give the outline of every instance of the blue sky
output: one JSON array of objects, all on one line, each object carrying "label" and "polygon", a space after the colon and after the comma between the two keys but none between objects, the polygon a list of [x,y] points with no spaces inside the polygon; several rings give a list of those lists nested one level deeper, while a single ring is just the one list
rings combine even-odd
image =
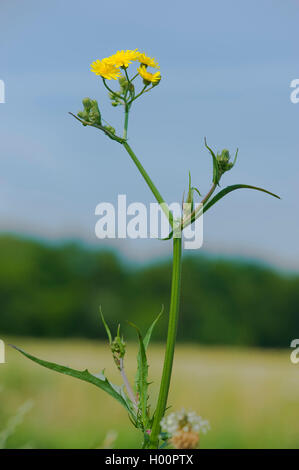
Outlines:
[{"label": "blue sky", "polygon": [[[187,183],[189,169],[194,183],[204,192],[209,188],[211,177],[211,160],[203,146],[204,135],[214,149],[229,148],[232,152],[239,146],[239,159],[235,168],[223,178],[222,186],[237,183],[244,183],[262,186],[281,195],[282,201],[245,190],[231,194],[206,215],[204,223],[204,250],[211,253],[242,255],[257,258],[285,268],[299,269],[299,236],[298,207],[299,141],[298,136],[299,106],[290,102],[290,82],[299,76],[298,45],[299,1],[190,1],[113,2],[66,0],[37,1],[3,0],[1,4],[0,27],[1,57],[0,77],[6,84],[6,103],[0,105],[0,229],[49,239],[76,238],[105,247],[94,235],[96,205],[101,201],[115,202],[118,194],[126,194],[129,202],[137,201],[152,202],[152,196],[120,145],[111,141],[94,129],[84,128],[67,115],[68,111],[79,111],[82,97],[98,98],[105,119],[119,126],[122,118],[121,110],[112,108],[99,79],[90,72],[90,62],[111,54],[118,49],[137,48],[157,58],[161,66],[162,82],[154,91],[138,101],[132,110],[129,127],[130,143],[168,202],[180,200]],[[170,243],[155,241],[117,241],[106,244],[116,247],[129,257],[140,260],[170,251]]]}]

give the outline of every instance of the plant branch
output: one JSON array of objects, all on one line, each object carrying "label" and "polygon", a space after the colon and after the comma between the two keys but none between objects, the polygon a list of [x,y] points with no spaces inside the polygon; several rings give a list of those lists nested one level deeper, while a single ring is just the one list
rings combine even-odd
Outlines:
[{"label": "plant branch", "polygon": [[122,144],[124,141],[124,139],[114,134],[113,134],[107,129],[105,127],[98,124],[92,123],[88,121],[86,121],[80,118],[71,112],[68,113],[72,116],[82,124],[86,126],[89,126],[94,127],[101,130],[109,137],[113,140],[114,140]]},{"label": "plant branch", "polygon": [[138,409],[138,405],[132,389],[127,377],[125,373],[124,367],[124,363],[123,358],[120,358],[120,366],[119,364],[120,369],[119,369],[125,386],[129,397],[132,402],[134,407],[137,412]]},{"label": "plant branch", "polygon": [[104,78],[102,78],[103,82],[104,85],[107,90],[119,99],[121,99],[125,102],[124,98],[120,95],[111,89],[107,84]]},{"label": "plant branch", "polygon": [[127,138],[128,127],[129,111],[130,108],[126,101],[125,105],[125,115],[124,124],[123,139],[126,140]]},{"label": "plant branch", "polygon": [[181,227],[182,230],[191,223],[193,222],[201,210],[203,210],[204,205],[210,198],[214,192],[217,186],[217,184],[215,183],[213,183],[209,191],[204,197],[201,201],[199,206],[190,214],[188,216],[185,220],[183,220]]},{"label": "plant branch", "polygon": [[122,143],[124,147],[137,167],[147,184],[157,201],[160,205],[170,224],[172,228],[173,226],[173,218],[172,214],[169,210],[168,207],[163,198],[156,187],[148,174],[142,165],[130,146],[127,142],[128,141],[123,141]]}]

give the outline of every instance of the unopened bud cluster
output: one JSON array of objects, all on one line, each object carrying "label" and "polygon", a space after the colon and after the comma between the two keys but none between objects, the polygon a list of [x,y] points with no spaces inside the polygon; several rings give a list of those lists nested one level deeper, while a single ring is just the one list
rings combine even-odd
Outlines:
[{"label": "unopened bud cluster", "polygon": [[132,95],[134,91],[134,85],[130,82],[127,80],[125,76],[121,76],[118,80],[120,87],[119,91],[115,92],[109,92],[109,97],[111,101],[112,106],[116,107],[117,106],[121,105],[124,103],[124,99],[129,91]]},{"label": "unopened bud cluster", "polygon": [[102,128],[107,130],[111,134],[115,134],[115,130],[112,126],[108,125],[103,125],[102,122],[101,115],[98,104],[97,100],[93,100],[89,98],[83,98],[82,102],[84,109],[83,111],[78,111],[77,116],[83,121],[81,121],[84,126],[91,125],[97,125],[102,126]]},{"label": "unopened bud cluster", "polygon": [[217,153],[217,156],[218,166],[220,174],[222,174],[228,171],[232,168],[234,164],[230,160],[230,154],[228,150],[227,149],[223,149],[221,153]]},{"label": "unopened bud cluster", "polygon": [[79,117],[85,121],[92,124],[97,124],[101,125],[101,115],[98,104],[97,100],[93,100],[89,98],[83,98],[82,102],[84,109],[83,111],[79,111],[78,113],[78,117]]},{"label": "unopened bud cluster", "polygon": [[119,328],[118,331],[117,335],[114,339],[110,345],[114,361],[119,370],[121,369],[121,360],[124,358],[126,350],[126,344],[124,341],[123,337],[120,337],[119,332]]}]

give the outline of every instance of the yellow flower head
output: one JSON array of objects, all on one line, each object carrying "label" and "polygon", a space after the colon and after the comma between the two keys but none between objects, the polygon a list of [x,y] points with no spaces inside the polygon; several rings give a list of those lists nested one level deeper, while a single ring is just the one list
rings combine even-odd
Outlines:
[{"label": "yellow flower head", "polygon": [[149,66],[155,68],[160,68],[158,64],[155,59],[155,58],[148,57],[146,54],[142,53],[140,53],[138,57],[138,61],[143,65]]},{"label": "yellow flower head", "polygon": [[137,60],[140,54],[137,49],[133,50],[124,50],[118,51],[113,55],[107,58],[107,60],[115,66],[118,67],[128,67],[131,62]]},{"label": "yellow flower head", "polygon": [[91,64],[91,71],[95,73],[97,75],[99,75],[109,80],[112,79],[116,80],[121,74],[118,68],[114,65],[106,58],[102,60],[97,60]]},{"label": "yellow flower head", "polygon": [[156,84],[161,80],[161,76],[160,71],[153,73],[148,72],[146,66],[142,65],[138,68],[138,72],[141,77],[147,82],[151,83]]}]

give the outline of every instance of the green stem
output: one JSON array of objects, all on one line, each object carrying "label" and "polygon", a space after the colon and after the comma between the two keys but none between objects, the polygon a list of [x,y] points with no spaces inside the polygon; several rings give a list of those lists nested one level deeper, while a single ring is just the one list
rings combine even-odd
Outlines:
[{"label": "green stem", "polygon": [[217,186],[216,183],[213,183],[209,191],[201,201],[201,205],[192,212],[183,222],[181,226],[181,230],[182,230],[187,226],[196,220],[200,214],[201,215],[204,211],[204,206],[210,198],[214,192]]},{"label": "green stem", "polygon": [[159,204],[160,204],[161,208],[165,214],[171,226],[173,227],[173,218],[172,214],[169,210],[168,207],[163,198],[156,187],[148,174],[142,165],[130,146],[127,142],[123,142],[122,144],[130,156],[133,161],[146,182],[151,191]]},{"label": "green stem", "polygon": [[146,90],[146,89],[148,85],[145,85],[139,94],[136,95],[129,103],[130,105],[138,98],[144,93],[153,88],[151,88],[148,90]]},{"label": "green stem", "polygon": [[125,111],[124,128],[123,137],[126,141],[127,137],[128,126],[129,110],[129,106],[126,102],[125,104]]},{"label": "green stem", "polygon": [[169,319],[167,341],[161,382],[160,387],[159,395],[150,437],[150,448],[158,448],[159,444],[160,422],[164,415],[167,404],[167,400],[169,391],[172,369],[175,345],[179,310],[180,290],[181,268],[181,260],[182,242],[181,238],[173,238],[173,263],[172,276],[171,295]]},{"label": "green stem", "polygon": [[129,116],[130,107],[126,102],[125,105],[125,114],[124,131],[124,136],[123,136],[125,140],[127,140],[128,132]]},{"label": "green stem", "polygon": [[111,93],[118,98],[123,100],[124,102],[124,98],[121,96],[120,96],[108,86],[104,78],[102,78],[103,83],[106,89]]}]

